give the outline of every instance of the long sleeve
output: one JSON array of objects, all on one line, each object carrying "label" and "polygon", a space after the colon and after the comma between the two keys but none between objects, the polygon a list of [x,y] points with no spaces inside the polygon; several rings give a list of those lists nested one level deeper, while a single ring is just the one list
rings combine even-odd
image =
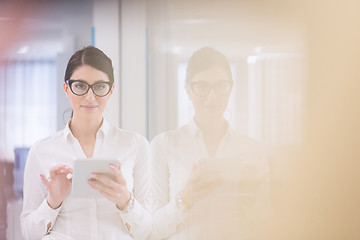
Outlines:
[{"label": "long sleeve", "polygon": [[159,136],[153,140],[151,144],[152,156],[152,162],[151,166],[152,176],[151,192],[152,200],[152,231],[149,239],[161,239],[166,238],[170,236],[176,232],[177,227],[183,219],[183,214],[176,206],[175,199],[169,200],[169,173],[168,158],[171,156],[168,154],[168,150],[165,143],[166,141],[163,136]]},{"label": "long sleeve", "polygon": [[133,209],[126,213],[118,211],[114,203],[105,198],[80,198],[70,195],[66,197],[59,208],[54,210],[48,206],[46,199],[48,192],[46,186],[41,182],[40,174],[47,176],[51,167],[58,165],[66,165],[72,168],[75,159],[86,157],[78,141],[72,134],[68,124],[65,129],[34,144],[29,153],[25,170],[24,181],[24,203],[21,218],[22,232],[27,240],[48,238],[55,239],[88,239],[92,240],[103,239],[146,239],[151,229],[151,216],[148,210],[150,203],[150,147],[148,141],[139,134],[122,130],[110,125],[104,119],[103,124],[97,133],[93,156],[96,159],[115,159],[121,162],[121,169],[127,184],[128,190],[132,192],[135,200]]},{"label": "long sleeve", "polygon": [[134,187],[132,190],[135,198],[134,205],[133,209],[128,213],[120,213],[121,219],[122,217],[124,223],[130,225],[130,233],[134,239],[146,239],[151,229],[151,216],[149,210],[151,205],[150,192],[150,173],[151,175],[150,166],[150,149],[148,141],[143,137],[137,134],[136,140],[135,161],[133,171]]},{"label": "long sleeve", "polygon": [[40,173],[45,174],[42,170],[40,162],[36,154],[36,149],[31,147],[27,160],[24,175],[24,194],[23,211],[21,215],[21,224],[22,232],[24,237],[29,240],[33,239],[36,240],[40,239],[49,232],[54,225],[59,212],[60,212],[61,207],[55,210],[50,207],[49,206],[46,201],[47,191],[46,186],[42,183],[40,177]]}]

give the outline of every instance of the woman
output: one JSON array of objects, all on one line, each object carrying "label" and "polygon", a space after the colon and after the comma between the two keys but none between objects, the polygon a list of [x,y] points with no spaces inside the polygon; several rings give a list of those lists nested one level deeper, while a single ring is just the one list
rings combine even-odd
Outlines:
[{"label": "woman", "polygon": [[[75,53],[69,61],[66,69],[63,87],[72,107],[73,115],[63,130],[34,144],[31,148],[27,160],[24,176],[24,201],[21,222],[23,235],[27,239],[139,239],[146,238],[151,224],[151,218],[145,207],[149,204],[147,194],[149,190],[149,145],[146,139],[138,134],[122,130],[109,124],[102,116],[106,105],[114,90],[114,79],[112,62],[102,51],[94,47],[89,46]],[[72,198],[70,194],[72,185],[71,175],[73,162],[77,158],[96,158],[119,159],[119,168],[109,166],[116,176],[116,180],[94,173],[89,181],[89,185],[101,193],[105,198]],[[108,185],[99,184],[99,181]]]},{"label": "woman", "polygon": [[187,67],[185,90],[192,103],[195,110],[195,114],[191,122],[177,130],[163,133],[153,139],[151,143],[153,154],[152,166],[153,226],[151,239],[245,239],[254,235],[254,222],[259,220],[254,209],[264,207],[263,200],[260,193],[265,193],[259,186],[260,180],[265,176],[266,166],[262,147],[255,141],[231,129],[228,122],[224,117],[233,84],[230,66],[227,60],[223,54],[211,48],[205,47],[195,52],[189,60]]}]

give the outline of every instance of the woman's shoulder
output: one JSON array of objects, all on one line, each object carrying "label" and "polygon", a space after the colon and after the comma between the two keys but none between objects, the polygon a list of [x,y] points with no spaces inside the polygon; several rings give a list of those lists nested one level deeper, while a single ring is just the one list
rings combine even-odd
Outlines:
[{"label": "woman's shoulder", "polygon": [[60,130],[51,135],[44,138],[38,140],[34,143],[32,144],[31,148],[38,148],[44,146],[58,144],[59,142],[60,141],[64,139],[64,130]]},{"label": "woman's shoulder", "polygon": [[163,132],[157,135],[151,140],[151,144],[159,143],[163,142],[166,143],[170,143],[176,141],[177,141],[182,138],[183,138],[185,131],[186,133],[187,127],[186,125],[174,130],[170,130],[165,132]]},{"label": "woman's shoulder", "polygon": [[[38,140],[30,146],[29,155],[30,156],[41,156],[44,154],[50,154],[50,155],[54,154],[59,151],[59,146],[61,146],[65,141],[63,130],[61,130],[47,137]],[[33,157],[27,157],[30,159]]]},{"label": "woman's shoulder", "polygon": [[124,140],[128,140],[142,142],[148,142],[147,138],[143,135],[142,134],[135,131],[130,130],[126,130],[112,125],[110,131],[112,135],[122,139]]}]

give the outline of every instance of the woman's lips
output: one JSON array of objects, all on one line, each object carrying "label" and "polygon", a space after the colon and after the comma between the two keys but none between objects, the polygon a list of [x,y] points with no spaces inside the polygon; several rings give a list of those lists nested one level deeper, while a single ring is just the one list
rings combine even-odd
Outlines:
[{"label": "woman's lips", "polygon": [[97,107],[98,106],[90,105],[81,105],[81,107],[87,110],[95,110]]},{"label": "woman's lips", "polygon": [[220,106],[222,105],[206,105],[203,107],[213,109],[218,108],[222,107]]}]

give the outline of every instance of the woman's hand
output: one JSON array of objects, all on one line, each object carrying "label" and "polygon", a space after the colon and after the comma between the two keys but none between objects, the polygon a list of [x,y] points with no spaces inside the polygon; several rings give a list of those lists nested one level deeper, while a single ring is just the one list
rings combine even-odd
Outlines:
[{"label": "woman's hand", "polygon": [[[99,173],[93,173],[91,177],[88,182],[91,187],[99,191],[103,195],[110,201],[115,203],[118,209],[123,210],[130,199],[131,198],[131,194],[127,187],[126,181],[121,172],[121,164],[119,164],[118,170],[114,165],[110,165],[111,170],[115,173],[115,181],[106,176]],[[100,181],[101,183],[97,182]]]},{"label": "woman's hand", "polygon": [[209,168],[206,163],[197,163],[199,164],[194,164],[189,178],[184,188],[180,194],[185,204],[189,207],[194,203],[205,198],[212,192],[220,185],[221,185],[223,181],[222,174],[219,172]]},{"label": "woman's hand", "polygon": [[66,197],[70,194],[72,185],[72,178],[68,179],[67,176],[68,174],[72,174],[73,170],[66,165],[58,165],[51,168],[50,168],[49,172],[49,176],[48,180],[43,174],[40,175],[41,179],[41,181],[45,184],[48,189],[48,195],[46,199],[49,206],[54,209],[58,208]]}]

